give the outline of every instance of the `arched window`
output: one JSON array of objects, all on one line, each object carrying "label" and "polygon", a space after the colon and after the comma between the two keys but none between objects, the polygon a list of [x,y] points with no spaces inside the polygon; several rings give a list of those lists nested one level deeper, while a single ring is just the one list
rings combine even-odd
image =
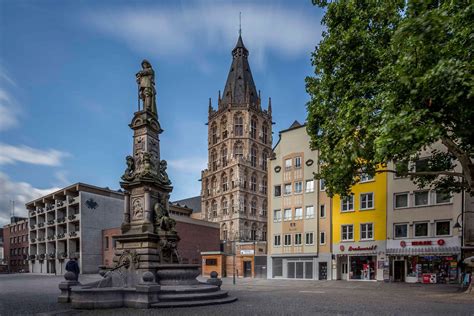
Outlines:
[{"label": "arched window", "polygon": [[257,190],[257,177],[255,173],[254,172],[251,176],[250,183],[250,190],[256,192]]},{"label": "arched window", "polygon": [[263,194],[267,194],[267,182],[265,176],[263,179],[262,177],[261,190]]},{"label": "arched window", "polygon": [[241,233],[241,239],[246,240],[250,239],[249,238],[249,233],[250,227],[248,222],[245,222],[244,225],[244,229]]},{"label": "arched window", "polygon": [[216,144],[218,140],[217,131],[217,124],[214,122],[211,126],[211,142],[212,144]]},{"label": "arched window", "polygon": [[206,205],[206,209],[205,209],[208,219],[210,219],[211,215],[211,211],[209,206],[209,202],[207,200]]},{"label": "arched window", "polygon": [[265,217],[267,216],[267,211],[268,205],[267,207],[267,202],[265,199],[262,203],[262,216]]},{"label": "arched window", "polygon": [[205,195],[208,195],[206,196],[210,195],[211,191],[210,193],[209,182],[209,181],[207,178],[205,181]]},{"label": "arched window", "polygon": [[235,184],[234,173],[233,169],[230,169],[229,176],[231,183],[231,189],[235,188]]},{"label": "arched window", "polygon": [[217,192],[216,193],[217,189],[217,180],[215,176],[214,176],[211,181],[211,190],[212,195],[215,195]]},{"label": "arched window", "polygon": [[257,199],[255,198],[253,198],[251,202],[251,213],[249,213],[253,216],[256,216],[257,212]]},{"label": "arched window", "polygon": [[238,115],[234,116],[234,135],[237,136],[243,136],[243,118],[241,114],[236,114]]},{"label": "arched window", "polygon": [[224,197],[223,197],[221,202],[221,206],[223,215],[228,215],[228,202],[226,198]]},{"label": "arched window", "polygon": [[226,167],[227,165],[227,147],[225,146],[223,146],[221,150],[221,159],[222,167]]},{"label": "arched window", "polygon": [[227,240],[228,238],[228,232],[226,224],[224,223],[221,228],[222,236],[222,240]]},{"label": "arched window", "polygon": [[262,170],[266,171],[267,169],[267,164],[268,154],[266,150],[262,152]]},{"label": "arched window", "polygon": [[217,202],[214,200],[213,199],[211,206],[212,217],[213,219],[217,218]]},{"label": "arched window", "polygon": [[241,211],[243,211],[246,215],[247,211],[247,200],[246,196],[242,197],[241,198]]},{"label": "arched window", "polygon": [[214,148],[211,152],[211,167],[212,171],[216,171],[218,166],[218,158],[217,153],[215,149]]},{"label": "arched window", "polygon": [[242,158],[243,158],[243,144],[240,142],[236,142],[234,146],[234,157],[237,161],[238,160]]},{"label": "arched window", "polygon": [[250,235],[250,239],[253,241],[256,241],[257,239],[257,227],[256,223],[253,223],[251,227]]},{"label": "arched window", "polygon": [[228,137],[227,124],[227,118],[224,116],[221,120],[221,131],[222,139],[226,139]]},{"label": "arched window", "polygon": [[224,192],[226,192],[228,189],[228,178],[226,174],[227,173],[223,173],[221,178],[222,190]]},{"label": "arched window", "polygon": [[262,232],[262,236],[261,240],[264,241],[268,240],[267,239],[267,229],[266,225],[263,225]]},{"label": "arched window", "polygon": [[269,142],[268,135],[268,126],[265,124],[263,124],[262,127],[262,141],[265,145],[266,144]]},{"label": "arched window", "polygon": [[251,165],[252,167],[256,167],[257,165],[257,150],[256,146],[252,146],[251,151]]},{"label": "arched window", "polygon": [[230,195],[230,208],[232,213],[236,212],[235,211],[235,204],[234,200],[233,195]]},{"label": "arched window", "polygon": [[257,137],[257,121],[256,117],[252,117],[250,124],[250,134],[251,138],[256,139]]}]

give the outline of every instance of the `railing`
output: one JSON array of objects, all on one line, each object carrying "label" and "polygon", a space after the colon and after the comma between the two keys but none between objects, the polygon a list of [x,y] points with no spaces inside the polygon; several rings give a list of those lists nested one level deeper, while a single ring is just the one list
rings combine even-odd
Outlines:
[{"label": "railing", "polygon": [[44,237],[40,237],[36,240],[39,242],[41,242],[45,240],[45,238]]},{"label": "railing", "polygon": [[54,252],[50,253],[49,252],[48,256],[50,259],[54,259],[56,255],[55,254]]},{"label": "railing", "polygon": [[61,239],[65,237],[65,233],[58,233],[57,235],[57,239]]},{"label": "railing", "polygon": [[36,255],[29,255],[28,259],[31,260],[35,260],[36,259]]},{"label": "railing", "polygon": [[53,220],[49,220],[47,223],[47,225],[53,225],[55,222],[54,218]]},{"label": "railing", "polygon": [[65,252],[62,252],[58,253],[58,258],[59,260],[63,260],[67,258],[67,253]]},{"label": "railing", "polygon": [[36,238],[32,238],[30,239],[31,243],[35,243],[36,242]]},{"label": "railing", "polygon": [[57,223],[64,223],[66,221],[66,217],[65,216],[57,219]]},{"label": "railing", "polygon": [[44,227],[44,221],[43,223],[39,223],[38,226],[39,227],[41,228]]},{"label": "railing", "polygon": [[54,235],[50,235],[46,238],[49,240],[54,240],[55,236]]},{"label": "railing", "polygon": [[67,218],[70,220],[74,220],[76,217],[76,215],[72,214],[73,215],[69,215]]},{"label": "railing", "polygon": [[39,254],[38,257],[39,260],[44,260],[46,256],[43,252],[42,254]]},{"label": "railing", "polygon": [[75,231],[71,231],[73,232],[69,232],[69,236],[72,237],[76,237],[77,236],[77,232]]}]

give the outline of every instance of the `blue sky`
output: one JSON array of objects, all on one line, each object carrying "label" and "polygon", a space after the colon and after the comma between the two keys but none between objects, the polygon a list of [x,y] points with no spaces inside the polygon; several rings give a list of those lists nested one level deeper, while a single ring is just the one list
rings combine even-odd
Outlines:
[{"label": "blue sky", "polygon": [[120,176],[125,168],[125,156],[131,153],[132,133],[128,126],[137,104],[137,95],[134,74],[139,70],[141,60],[147,58],[155,68],[159,120],[165,132],[161,136],[162,158],[168,160],[170,176],[174,185],[172,200],[200,194],[200,171],[207,166],[207,110],[209,96],[216,105],[218,90],[223,90],[231,60],[231,51],[238,37],[239,12],[242,12],[242,34],[244,42],[250,52],[249,60],[257,87],[262,93],[262,103],[266,106],[268,97],[272,97],[274,142],[278,140],[278,131],[288,127],[295,119],[305,121],[305,105],[309,98],[305,90],[304,78],[312,73],[310,54],[320,40],[322,12],[308,1],[52,1],[0,0],[0,225],[8,220],[11,200],[16,200],[17,214],[24,215],[24,203],[52,190],[77,182],[118,189]]}]

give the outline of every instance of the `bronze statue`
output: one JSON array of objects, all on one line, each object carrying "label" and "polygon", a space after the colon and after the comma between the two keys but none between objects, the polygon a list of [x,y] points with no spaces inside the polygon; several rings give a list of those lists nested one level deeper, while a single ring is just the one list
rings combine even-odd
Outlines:
[{"label": "bronze statue", "polygon": [[127,156],[126,159],[127,168],[121,178],[125,181],[131,181],[133,180],[135,176],[134,174],[135,168],[135,164],[134,160],[132,156]]},{"label": "bronze statue", "polygon": [[171,182],[166,171],[167,167],[167,163],[165,160],[161,160],[160,162],[159,169],[159,181],[164,184],[167,185],[171,184]]},{"label": "bronze statue", "polygon": [[136,78],[138,86],[139,92],[138,90],[139,97],[143,102],[143,110],[147,111],[151,111],[152,113],[157,114],[156,103],[155,77],[154,71],[151,65],[147,60],[143,60],[141,66],[142,64],[142,69],[136,74]]},{"label": "bronze statue", "polygon": [[170,217],[169,213],[166,207],[160,201],[154,204],[154,210],[156,218],[156,223],[157,223],[160,230],[168,232],[175,232],[175,229],[176,223],[174,219]]}]

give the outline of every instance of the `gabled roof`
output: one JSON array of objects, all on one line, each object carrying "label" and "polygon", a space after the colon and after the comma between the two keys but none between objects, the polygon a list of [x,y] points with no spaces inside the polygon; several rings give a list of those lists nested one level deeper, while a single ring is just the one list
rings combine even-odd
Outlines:
[{"label": "gabled roof", "polygon": [[194,196],[196,197],[192,197],[176,201],[172,202],[173,204],[178,205],[182,207],[186,207],[192,209],[193,211],[193,213],[197,213],[201,212],[201,196]]}]

